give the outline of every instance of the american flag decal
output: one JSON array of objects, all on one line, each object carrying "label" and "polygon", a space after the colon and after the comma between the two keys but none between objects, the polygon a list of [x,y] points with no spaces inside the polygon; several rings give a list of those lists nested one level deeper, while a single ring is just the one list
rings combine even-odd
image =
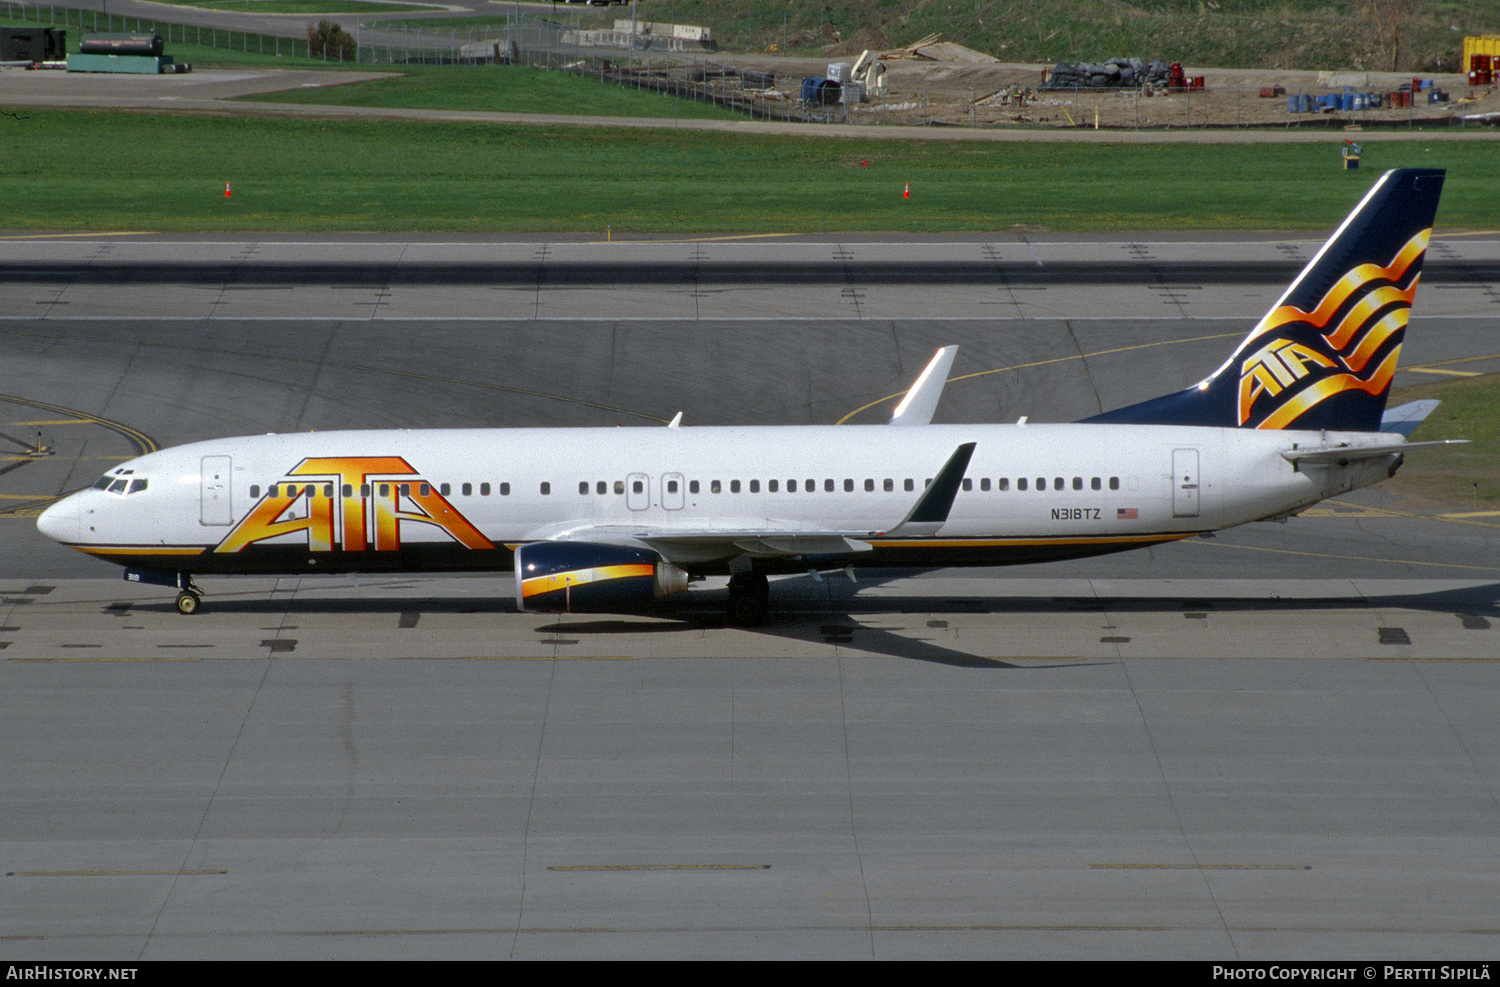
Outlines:
[{"label": "american flag decal", "polygon": [[1135,508],[1119,508],[1117,511],[1117,519],[1124,519],[1133,520],[1138,519],[1138,510]]}]

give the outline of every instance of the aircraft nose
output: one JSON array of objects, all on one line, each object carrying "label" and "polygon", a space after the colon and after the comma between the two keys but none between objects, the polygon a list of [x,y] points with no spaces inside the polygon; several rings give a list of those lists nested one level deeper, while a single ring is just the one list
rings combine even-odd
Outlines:
[{"label": "aircraft nose", "polygon": [[80,520],[78,507],[75,497],[69,496],[55,503],[42,512],[37,521],[37,526],[40,532],[52,540],[62,543],[74,543],[78,542]]}]

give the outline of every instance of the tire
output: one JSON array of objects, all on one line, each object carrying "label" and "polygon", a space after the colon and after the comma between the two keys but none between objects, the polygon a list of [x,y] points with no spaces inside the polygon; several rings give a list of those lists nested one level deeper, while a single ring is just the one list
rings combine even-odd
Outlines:
[{"label": "tire", "polygon": [[730,623],[739,627],[756,627],[763,623],[769,615],[769,586],[767,578],[762,574],[751,573],[730,578],[727,612]]},{"label": "tire", "polygon": [[201,606],[201,597],[196,593],[185,591],[176,596],[175,606],[181,615],[190,616],[198,613]]}]

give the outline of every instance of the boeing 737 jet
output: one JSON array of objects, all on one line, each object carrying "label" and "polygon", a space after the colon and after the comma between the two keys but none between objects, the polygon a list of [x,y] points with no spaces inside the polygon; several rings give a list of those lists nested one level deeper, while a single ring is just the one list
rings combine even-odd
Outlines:
[{"label": "boeing 737 jet", "polygon": [[1259,520],[1286,518],[1322,500],[1390,477],[1403,461],[1413,412],[1387,417],[1385,407],[1444,179],[1440,170],[1407,169],[1384,174],[1222,366],[1189,389],[1070,424],[930,424],[954,351],[940,350],[887,425],[523,429],[336,431],[221,439],[161,450],[125,463],[44,511],[37,525],[51,540],[126,568],[126,579],[178,587],[177,608],[186,615],[200,609],[199,575],[514,570],[516,604],[528,612],[628,612],[646,609],[704,576],[729,576],[729,619],[752,626],[768,615],[768,575],[849,568],[987,566],[1078,558],[1168,542]]}]

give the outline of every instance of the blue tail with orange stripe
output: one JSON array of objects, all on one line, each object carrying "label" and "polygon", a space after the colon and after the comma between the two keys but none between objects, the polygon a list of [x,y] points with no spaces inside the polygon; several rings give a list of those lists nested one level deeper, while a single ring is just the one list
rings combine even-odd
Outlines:
[{"label": "blue tail with orange stripe", "polygon": [[1400,169],[1385,173],[1223,366],[1201,383],[1179,392],[1086,419],[1098,423],[1191,425],[1275,429],[1379,431],[1445,175],[1437,169]]}]

